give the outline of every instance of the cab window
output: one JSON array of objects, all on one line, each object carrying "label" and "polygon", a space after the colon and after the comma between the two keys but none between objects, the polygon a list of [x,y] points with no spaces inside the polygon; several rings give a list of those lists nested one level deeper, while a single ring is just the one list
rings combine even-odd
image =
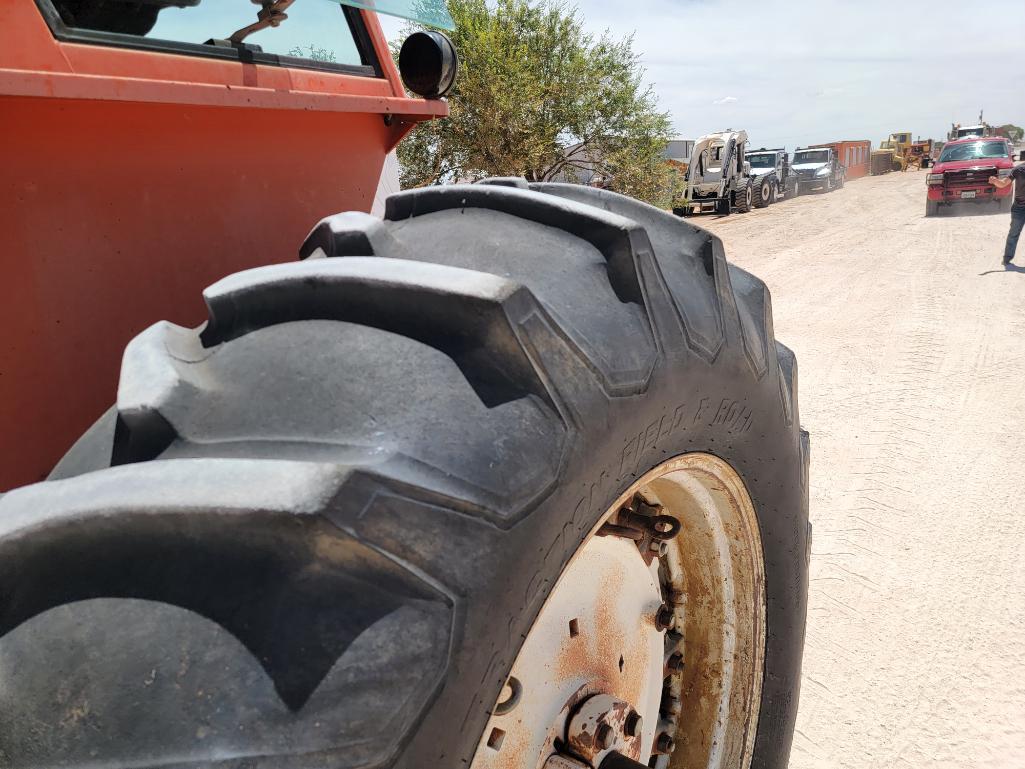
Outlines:
[{"label": "cab window", "polygon": [[169,51],[174,52],[318,69],[336,69],[363,74],[377,74],[372,51],[358,12],[333,0],[296,0],[287,10],[287,16],[276,27],[260,23],[258,16],[261,7],[250,0],[150,0],[143,2],[124,0],[41,0],[40,4],[55,34],[62,39]]}]

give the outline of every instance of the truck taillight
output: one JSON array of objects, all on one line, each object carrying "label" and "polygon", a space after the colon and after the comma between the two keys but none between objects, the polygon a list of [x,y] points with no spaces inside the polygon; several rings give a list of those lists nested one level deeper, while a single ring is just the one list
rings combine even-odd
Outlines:
[{"label": "truck taillight", "polygon": [[940,173],[932,174],[932,173],[927,175],[926,180],[928,185],[942,185],[944,180],[944,174]]}]

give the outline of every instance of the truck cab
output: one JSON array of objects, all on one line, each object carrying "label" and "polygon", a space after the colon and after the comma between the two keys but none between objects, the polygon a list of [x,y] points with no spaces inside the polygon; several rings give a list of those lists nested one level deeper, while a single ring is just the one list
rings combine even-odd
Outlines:
[{"label": "truck cab", "polygon": [[767,149],[763,147],[746,153],[745,158],[750,166],[750,172],[757,189],[760,184],[769,183],[773,188],[772,199],[785,198],[793,193],[794,178],[789,161],[789,156],[785,149]]},{"label": "truck cab", "polygon": [[1009,210],[1013,202],[1012,187],[998,189],[988,182],[991,176],[1008,177],[1015,166],[1009,141],[1001,137],[983,138],[972,136],[968,138],[947,142],[944,146],[937,161],[926,178],[927,190],[926,216],[936,215],[940,207],[965,202],[975,203],[996,202],[1002,210]]},{"label": "truck cab", "polygon": [[795,194],[799,195],[808,191],[821,190],[828,192],[843,186],[847,169],[840,164],[834,150],[828,146],[802,149],[798,148],[795,152],[792,164],[792,171],[795,176]]},{"label": "truck cab", "polygon": [[993,135],[992,126],[984,122],[975,125],[965,126],[958,124],[953,124],[951,130],[948,134],[948,140],[955,141],[960,139],[983,138],[988,137]]}]

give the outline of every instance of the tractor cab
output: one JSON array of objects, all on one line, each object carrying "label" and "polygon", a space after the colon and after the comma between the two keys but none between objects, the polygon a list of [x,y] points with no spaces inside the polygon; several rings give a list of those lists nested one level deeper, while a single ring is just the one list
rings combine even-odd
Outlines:
[{"label": "tractor cab", "polygon": [[[23,0],[5,3],[0,34],[0,137],[7,148],[0,199],[0,228],[4,233],[9,299],[0,305],[0,323],[17,342],[6,349],[2,368],[21,375],[0,377],[0,418],[8,451],[0,475],[0,491],[45,478],[68,445],[108,407],[125,344],[158,316],[193,325],[206,315],[200,291],[216,279],[242,269],[295,259],[297,246],[323,211],[370,211],[387,153],[419,122],[448,113],[443,96],[455,73],[455,52],[441,32],[417,32],[406,39],[397,69],[376,14],[339,0],[143,0]],[[443,26],[452,24],[441,0],[387,0],[376,7]],[[80,370],[95,372],[83,381]]]}]

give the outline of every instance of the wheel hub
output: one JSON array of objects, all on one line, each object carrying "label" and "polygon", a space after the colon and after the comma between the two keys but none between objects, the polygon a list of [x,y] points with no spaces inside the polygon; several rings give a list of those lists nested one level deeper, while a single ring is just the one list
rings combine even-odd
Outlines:
[{"label": "wheel hub", "polygon": [[[637,759],[654,737],[656,718],[643,719],[644,713],[657,714],[661,697],[665,631],[658,628],[657,616],[663,607],[656,552],[646,564],[634,539],[613,535],[591,537],[570,562],[523,645],[508,681],[522,693],[513,709],[497,707],[474,769],[489,769],[541,765],[558,744],[573,743],[577,757],[592,761],[616,748]],[[624,723],[631,712],[643,714],[636,735],[627,738]],[[598,726],[612,727],[615,735],[607,748],[598,748]],[[534,762],[520,760],[529,754]]]},{"label": "wheel hub", "polygon": [[525,639],[478,746],[471,769],[628,769],[677,766],[745,769],[749,766],[757,716],[764,637],[764,609],[761,552],[753,511],[741,481],[724,462],[708,455],[683,455],[651,471],[631,487],[603,517],[566,566]]},{"label": "wheel hub", "polygon": [[566,743],[569,753],[586,761],[592,765],[599,766],[603,758],[613,751],[636,759],[640,756],[643,719],[632,705],[607,694],[596,694],[585,700],[577,709],[569,721]]}]

